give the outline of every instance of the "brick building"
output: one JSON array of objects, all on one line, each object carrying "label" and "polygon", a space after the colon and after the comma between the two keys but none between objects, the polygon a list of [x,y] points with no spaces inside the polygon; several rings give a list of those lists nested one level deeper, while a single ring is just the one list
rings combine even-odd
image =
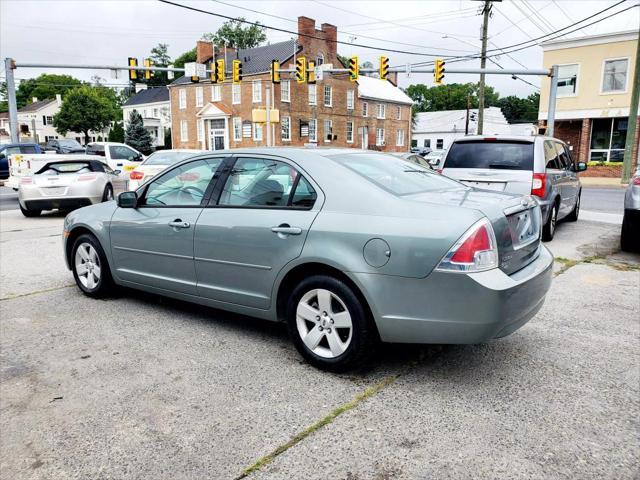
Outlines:
[{"label": "brick building", "polygon": [[[271,124],[271,146],[301,146],[307,144],[322,146],[364,148],[388,151],[407,151],[410,144],[412,100],[392,82],[363,76],[356,82],[351,82],[347,74],[327,75],[315,84],[298,84],[291,74],[282,74],[280,85],[271,83],[269,71],[272,59],[279,60],[282,68],[293,68],[296,56],[303,56],[319,65],[342,67],[337,55],[337,31],[335,26],[323,23],[318,31],[312,18],[298,17],[298,39],[242,50],[214,48],[211,43],[199,41],[197,45],[197,62],[207,64],[208,70],[213,59],[226,58],[227,80],[222,84],[212,84],[208,79],[193,84],[188,77],[180,77],[169,86],[172,123],[172,140],[174,148],[197,148],[215,150],[227,148],[267,146],[266,123],[251,122],[253,109],[265,109],[268,95],[276,118]],[[241,85],[233,85],[230,80],[231,61],[236,59],[242,60],[243,81]]]}]

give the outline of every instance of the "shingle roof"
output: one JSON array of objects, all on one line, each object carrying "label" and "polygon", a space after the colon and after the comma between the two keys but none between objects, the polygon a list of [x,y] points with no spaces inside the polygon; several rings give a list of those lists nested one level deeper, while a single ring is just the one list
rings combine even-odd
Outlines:
[{"label": "shingle roof", "polygon": [[[295,44],[294,40],[287,40],[287,41],[275,43],[268,45],[247,49],[242,49],[236,54],[228,50],[225,60],[225,67],[227,72],[231,73],[231,65],[233,60],[238,59],[242,61],[242,69],[243,75],[248,75],[269,72],[272,60],[285,61],[293,56]],[[172,85],[191,83],[189,78],[182,76],[172,82]]]},{"label": "shingle roof", "polygon": [[25,106],[20,109],[19,110],[20,113],[31,112],[36,111],[56,101],[55,99],[51,99],[47,100],[42,100],[35,102],[32,103]]},{"label": "shingle roof", "polygon": [[390,82],[381,80],[378,78],[364,76],[360,76],[357,81],[358,85],[358,94],[359,98],[374,99],[383,100],[397,103],[408,104],[413,104],[413,100],[409,97],[399,88],[395,86]]},{"label": "shingle roof", "polygon": [[163,86],[163,87],[148,88],[148,89],[140,91],[126,101],[122,106],[130,106],[144,104],[163,102],[169,102],[169,92],[168,88]]}]

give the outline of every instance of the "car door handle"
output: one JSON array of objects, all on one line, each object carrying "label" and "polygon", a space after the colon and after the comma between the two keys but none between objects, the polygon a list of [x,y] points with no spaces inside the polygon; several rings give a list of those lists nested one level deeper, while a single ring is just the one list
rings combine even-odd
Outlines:
[{"label": "car door handle", "polygon": [[276,227],[272,227],[271,230],[272,232],[284,235],[299,235],[302,233],[302,229],[298,227],[292,227],[288,224],[282,224]]},{"label": "car door handle", "polygon": [[184,228],[188,228],[190,227],[190,223],[185,221],[182,221],[181,219],[177,219],[168,223],[169,227],[184,229]]}]

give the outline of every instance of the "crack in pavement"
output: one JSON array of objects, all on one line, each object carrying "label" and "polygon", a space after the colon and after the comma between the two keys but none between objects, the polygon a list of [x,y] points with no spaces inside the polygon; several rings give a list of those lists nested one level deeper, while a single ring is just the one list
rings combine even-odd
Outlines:
[{"label": "crack in pavement", "polygon": [[21,294],[9,295],[10,296],[0,298],[0,301],[4,301],[11,300],[28,296],[36,295],[37,294],[46,293],[72,287],[76,284],[69,284],[64,286],[54,287],[37,291],[29,292]]}]

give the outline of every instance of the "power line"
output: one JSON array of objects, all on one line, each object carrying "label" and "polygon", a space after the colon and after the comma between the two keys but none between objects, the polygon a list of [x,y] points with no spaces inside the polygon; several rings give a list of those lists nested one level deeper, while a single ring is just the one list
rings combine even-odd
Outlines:
[{"label": "power line", "polygon": [[[556,0],[552,0],[552,1],[554,4],[563,14],[569,21],[573,22],[573,20],[561,6]],[[588,33],[586,33],[583,28],[582,31],[585,35]]]}]

